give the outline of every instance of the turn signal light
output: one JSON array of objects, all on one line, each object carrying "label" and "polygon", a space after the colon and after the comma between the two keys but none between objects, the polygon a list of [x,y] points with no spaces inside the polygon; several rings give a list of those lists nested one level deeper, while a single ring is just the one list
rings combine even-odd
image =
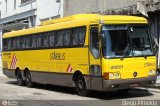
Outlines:
[{"label": "turn signal light", "polygon": [[105,80],[109,80],[109,73],[104,73],[104,76],[103,76]]}]

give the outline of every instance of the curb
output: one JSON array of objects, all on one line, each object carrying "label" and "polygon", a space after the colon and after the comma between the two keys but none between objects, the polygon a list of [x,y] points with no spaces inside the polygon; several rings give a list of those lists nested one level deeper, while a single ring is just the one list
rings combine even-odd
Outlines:
[{"label": "curb", "polygon": [[155,89],[149,88],[148,91],[160,93],[160,89]]},{"label": "curb", "polygon": [[160,93],[160,89],[156,88],[158,89],[152,88],[146,88],[136,87],[138,88],[134,88],[134,90],[139,90],[149,92],[155,92]]},{"label": "curb", "polygon": [[148,86],[147,87],[147,88],[151,88],[160,89],[160,84],[154,84],[156,85]]}]

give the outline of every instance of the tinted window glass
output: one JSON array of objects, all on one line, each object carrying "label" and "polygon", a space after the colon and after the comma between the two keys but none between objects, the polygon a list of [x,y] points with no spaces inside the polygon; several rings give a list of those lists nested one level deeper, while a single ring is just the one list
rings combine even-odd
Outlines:
[{"label": "tinted window glass", "polygon": [[54,32],[50,32],[49,35],[49,46],[51,47],[55,46],[56,42],[56,38],[55,40],[56,36],[56,33]]},{"label": "tinted window glass", "polygon": [[5,46],[4,49],[7,50],[19,50],[30,49],[41,48],[43,49],[51,47],[53,48],[56,47],[61,47],[61,48],[65,47],[82,46],[84,43],[86,31],[86,28],[84,27],[81,27],[77,28],[73,28],[56,31],[54,31],[48,32],[35,34],[33,35],[29,35],[18,37],[10,38],[3,41]]},{"label": "tinted window glass", "polygon": [[40,48],[42,44],[42,35],[40,34],[36,37],[37,39],[37,47],[39,47]]},{"label": "tinted window glass", "polygon": [[57,42],[56,46],[58,47],[62,47],[63,45],[63,31],[58,31],[56,37],[57,35]]},{"label": "tinted window glass", "polygon": [[24,36],[20,38],[20,41],[21,49],[25,49],[25,38],[27,37]]},{"label": "tinted window glass", "polygon": [[42,47],[49,47],[49,38],[48,40],[49,36],[49,33],[44,33],[42,37]]},{"label": "tinted window glass", "polygon": [[31,36],[25,36],[26,47],[25,45],[26,48],[31,48]]},{"label": "tinted window glass", "polygon": [[11,38],[9,39],[8,40],[8,45],[7,49],[9,50],[12,49],[12,42]]},{"label": "tinted window glass", "polygon": [[71,30],[65,30],[63,34],[63,38],[64,46],[69,46],[71,41]]},{"label": "tinted window glass", "polygon": [[21,49],[20,38],[19,36],[17,39],[16,37],[16,49]]},{"label": "tinted window glass", "polygon": [[73,29],[73,45],[83,45],[84,43],[84,39],[86,31],[85,27],[81,27],[83,28],[77,28]]},{"label": "tinted window glass", "polygon": [[17,47],[16,42],[16,38],[12,38],[13,42],[12,49],[16,49],[16,45]]},{"label": "tinted window glass", "polygon": [[98,27],[91,27],[90,32],[90,47],[92,55],[96,58],[99,58],[99,44],[98,40],[99,42],[98,37]]},{"label": "tinted window glass", "polygon": [[3,39],[3,50],[7,50],[8,48],[7,49],[8,45],[8,39]]},{"label": "tinted window glass", "polygon": [[33,35],[30,37],[32,38],[31,41],[31,48],[36,48],[37,36]]}]

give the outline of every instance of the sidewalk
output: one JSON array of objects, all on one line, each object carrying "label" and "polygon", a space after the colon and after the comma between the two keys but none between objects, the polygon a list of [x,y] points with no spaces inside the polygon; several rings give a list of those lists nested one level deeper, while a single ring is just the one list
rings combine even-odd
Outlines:
[{"label": "sidewalk", "polygon": [[[2,72],[2,62],[0,58],[0,77],[7,77],[3,74],[3,72]],[[1,57],[0,57],[1,58]]]}]

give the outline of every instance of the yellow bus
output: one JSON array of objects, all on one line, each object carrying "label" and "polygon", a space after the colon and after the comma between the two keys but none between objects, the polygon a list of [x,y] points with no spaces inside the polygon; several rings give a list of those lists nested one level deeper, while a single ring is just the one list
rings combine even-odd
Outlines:
[{"label": "yellow bus", "polygon": [[72,87],[75,87],[79,95],[86,96],[90,90],[103,91],[117,91],[126,92],[130,89],[134,87],[142,86],[147,86],[155,83],[156,79],[156,59],[153,48],[153,44],[148,27],[148,23],[146,19],[141,17],[132,16],[87,14],[78,14],[72,16],[51,20],[44,22],[38,27],[9,32],[3,35],[3,50],[2,54],[3,68],[3,73],[10,78],[16,78],[19,86],[25,85],[28,87],[32,87],[34,84],[34,82],[45,84],[49,84]]}]

